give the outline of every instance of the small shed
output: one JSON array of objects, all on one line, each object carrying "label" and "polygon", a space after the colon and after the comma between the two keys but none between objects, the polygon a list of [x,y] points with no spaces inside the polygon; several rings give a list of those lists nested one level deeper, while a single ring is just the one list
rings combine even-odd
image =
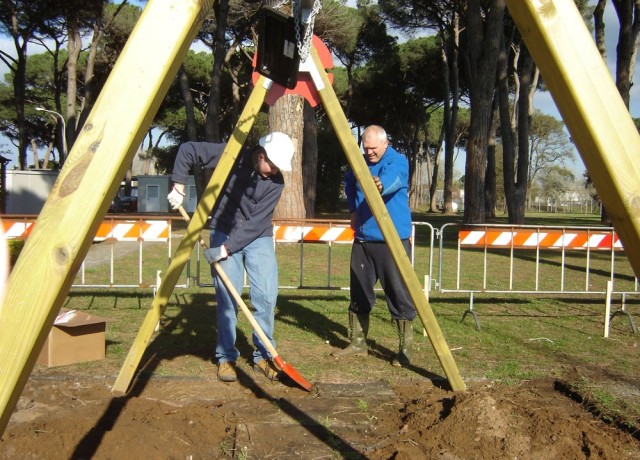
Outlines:
[{"label": "small shed", "polygon": [[[158,213],[169,212],[169,206],[167,196],[170,191],[170,184],[171,186],[170,176],[164,175],[137,175],[138,185],[138,213]],[[189,176],[185,189],[185,196],[184,207],[187,212],[192,213],[195,209],[197,202],[195,184],[193,176]]]},{"label": "small shed", "polygon": [[6,170],[6,214],[39,214],[52,189],[54,184],[58,177],[59,172],[50,170]]}]

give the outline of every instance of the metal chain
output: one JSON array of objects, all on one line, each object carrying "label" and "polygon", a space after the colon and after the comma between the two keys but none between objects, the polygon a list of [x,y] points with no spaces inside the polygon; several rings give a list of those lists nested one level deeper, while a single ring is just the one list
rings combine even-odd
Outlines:
[{"label": "metal chain", "polygon": [[279,9],[287,3],[289,3],[289,0],[282,0],[281,2],[276,5],[272,6],[272,8],[276,9],[280,10]]},{"label": "metal chain", "polygon": [[293,4],[293,14],[295,22],[295,28],[297,44],[301,61],[305,62],[310,52],[311,46],[311,40],[313,32],[315,18],[320,11],[322,6],[321,4],[321,0],[314,0],[313,7],[306,22],[308,23],[305,29],[303,38],[300,31],[302,20],[301,15],[300,0],[292,0]]}]

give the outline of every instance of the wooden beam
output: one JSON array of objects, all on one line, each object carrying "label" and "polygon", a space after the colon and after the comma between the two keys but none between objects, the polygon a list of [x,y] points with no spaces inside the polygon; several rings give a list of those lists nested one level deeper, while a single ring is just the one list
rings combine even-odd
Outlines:
[{"label": "wooden beam", "polygon": [[209,0],[150,0],[144,10],[77,139],[10,276],[0,316],[0,433],[4,431],[48,333],[113,197],[177,71],[213,2]]},{"label": "wooden beam", "polygon": [[264,101],[267,89],[272,82],[261,75],[251,94],[236,126],[227,144],[202,197],[190,221],[185,235],[181,240],[148,312],[112,389],[113,393],[124,394],[128,389],[145,350],[179,278],[195,244],[199,240],[201,231],[205,225],[208,217],[237,159],[248,134],[252,127]]},{"label": "wooden beam", "polygon": [[311,53],[316,69],[309,69],[315,82],[324,106],[349,162],[364,193],[365,197],[380,228],[398,269],[405,282],[416,309],[451,386],[454,391],[464,391],[466,386],[458,370],[449,348],[413,268],[371,175],[358,145],[352,133],[341,106],[323,68],[321,60],[314,46]]},{"label": "wooden beam", "polygon": [[573,0],[506,0],[509,10],[551,93],[611,220],[623,244],[636,276],[640,276],[640,162],[638,158],[640,151],[640,136],[603,60]]}]

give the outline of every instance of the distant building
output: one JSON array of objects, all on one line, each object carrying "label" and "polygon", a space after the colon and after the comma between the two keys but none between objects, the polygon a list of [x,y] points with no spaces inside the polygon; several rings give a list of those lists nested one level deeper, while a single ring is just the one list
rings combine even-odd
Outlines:
[{"label": "distant building", "polygon": [[[39,214],[51,191],[60,171],[42,170],[31,170],[23,171],[15,169],[6,172],[6,214]],[[164,213],[169,212],[167,197],[169,191],[170,177],[165,175],[141,175],[132,177],[131,186],[131,197],[137,197],[137,213]],[[184,207],[190,213],[194,211],[197,204],[196,190],[193,176],[189,176],[185,189],[186,193]],[[124,181],[115,195],[120,198],[124,198]]]},{"label": "distant building", "polygon": [[58,176],[58,171],[44,170],[10,170],[6,172],[6,214],[39,214]]}]

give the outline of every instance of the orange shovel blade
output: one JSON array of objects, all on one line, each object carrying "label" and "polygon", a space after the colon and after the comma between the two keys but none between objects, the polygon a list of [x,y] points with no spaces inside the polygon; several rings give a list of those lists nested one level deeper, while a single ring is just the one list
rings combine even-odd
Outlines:
[{"label": "orange shovel blade", "polygon": [[300,386],[307,391],[312,391],[313,385],[304,378],[292,365],[285,363],[283,359],[279,356],[273,357],[273,359],[277,366],[287,375]]}]

